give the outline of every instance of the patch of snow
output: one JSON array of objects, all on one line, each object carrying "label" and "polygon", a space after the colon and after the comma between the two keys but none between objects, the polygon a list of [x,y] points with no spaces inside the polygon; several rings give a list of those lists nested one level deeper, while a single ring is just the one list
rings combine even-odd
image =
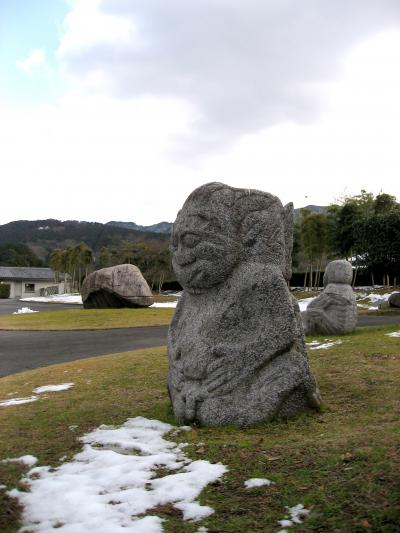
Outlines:
[{"label": "patch of snow", "polygon": [[25,455],[18,458],[11,458],[5,459],[1,461],[0,462],[4,463],[19,462],[24,464],[28,466],[32,466],[37,463],[38,459],[35,456],[27,454],[29,455]]},{"label": "patch of snow", "polygon": [[207,528],[203,526],[199,528],[198,528],[195,533],[207,533],[209,531],[208,528]]},{"label": "patch of snow", "polygon": [[35,302],[44,303],[53,303],[76,304],[82,304],[82,296],[78,293],[67,294],[52,295],[45,297],[35,297],[23,298],[19,301]]},{"label": "patch of snow", "polygon": [[279,520],[278,523],[283,527],[291,527],[293,524],[291,520],[287,519],[282,519],[284,520]]},{"label": "patch of snow", "polygon": [[23,307],[12,313],[13,315],[26,314],[33,313],[37,313],[40,311],[33,310],[28,307]]},{"label": "patch of snow", "polygon": [[317,341],[313,341],[309,343],[306,343],[310,350],[328,349],[335,345],[339,345],[343,343],[343,341],[339,339],[336,341],[332,341],[328,339],[326,339],[324,343],[320,343]]},{"label": "patch of snow", "polygon": [[260,487],[265,485],[268,486],[274,483],[265,478],[252,478],[250,479],[245,481],[244,484],[247,489],[255,487]]},{"label": "patch of snow", "polygon": [[392,293],[379,294],[371,293],[367,295],[362,299],[368,299],[371,303],[375,302],[386,301],[388,300]]},{"label": "patch of snow", "polygon": [[[292,527],[293,525],[302,523],[303,519],[311,512],[304,508],[303,504],[298,504],[292,507],[286,507],[289,514],[289,516],[282,520],[279,520],[278,523],[284,528],[288,527]],[[281,529],[279,533],[283,533]]]},{"label": "patch of snow", "polygon": [[72,387],[75,383],[62,383],[64,384],[54,385],[47,385],[38,387],[33,390],[34,393],[40,394],[46,392],[56,392],[60,391],[67,390]]},{"label": "patch of snow", "polygon": [[156,302],[150,306],[148,307],[153,308],[176,308],[177,304],[177,301],[173,302]]},{"label": "patch of snow", "polygon": [[[214,509],[200,504],[195,500],[206,485],[219,479],[228,469],[222,464],[212,464],[207,461],[191,461],[177,444],[163,438],[174,427],[159,421],[138,417],[129,420],[120,427],[102,426],[80,438],[85,446],[70,462],[65,462],[57,468],[46,466],[32,468],[23,480],[31,492],[24,492],[14,489],[7,494],[18,499],[23,507],[24,528],[36,533],[43,533],[51,530],[58,524],[64,524],[65,531],[95,531],[101,533],[133,532],[138,533],[162,533],[162,519],[156,516],[137,517],[159,505],[171,504],[183,512],[185,520],[198,520],[212,513]],[[163,477],[157,477],[157,471],[160,467],[174,472]],[[52,505],[48,505],[49,497]]]},{"label": "patch of snow", "polygon": [[2,490],[7,488],[6,485],[0,484],[0,490]]},{"label": "patch of snow", "polygon": [[301,312],[305,311],[310,303],[317,297],[315,296],[316,297],[303,298],[305,299],[298,300],[299,307]]},{"label": "patch of snow", "polygon": [[183,512],[183,519],[186,520],[197,521],[207,517],[214,513],[214,509],[208,506],[203,506],[196,502],[181,502],[175,504],[174,507],[175,507]]},{"label": "patch of snow", "polygon": [[398,331],[394,332],[385,334],[386,336],[395,337],[400,337],[400,331]]},{"label": "patch of snow", "polygon": [[0,401],[0,406],[4,407],[6,406],[17,405],[26,403],[30,403],[35,401],[39,398],[36,396],[30,396],[32,397],[22,398],[15,398],[8,400]]}]

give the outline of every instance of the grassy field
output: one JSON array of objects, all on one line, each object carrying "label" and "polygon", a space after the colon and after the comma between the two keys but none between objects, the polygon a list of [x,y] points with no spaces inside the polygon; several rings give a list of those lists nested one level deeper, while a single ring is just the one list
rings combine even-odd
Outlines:
[{"label": "grassy field", "polygon": [[[226,464],[230,470],[221,481],[207,488],[201,495],[201,502],[215,508],[215,514],[197,524],[183,523],[178,511],[168,506],[157,509],[157,514],[166,519],[165,532],[194,533],[201,524],[211,533],[277,532],[280,528],[277,521],[285,516],[285,507],[301,503],[311,510],[309,517],[301,524],[289,529],[294,532],[338,532],[349,533],[374,532],[395,533],[400,531],[400,339],[384,336],[397,328],[389,327],[363,328],[342,339],[343,343],[328,350],[310,350],[310,361],[320,386],[324,404],[323,412],[307,414],[292,420],[278,421],[248,429],[194,427],[180,438],[191,444],[184,450],[192,457]],[[174,423],[165,387],[167,364],[165,348],[104,356],[32,371],[0,379],[0,399],[30,395],[35,386],[73,381],[76,385],[68,391],[49,394],[33,403],[10,407],[0,407],[0,458],[17,457],[26,454],[37,455],[40,464],[59,466],[61,456],[71,457],[81,448],[76,438],[101,424],[122,424],[127,418],[139,415]],[[19,507],[0,489],[0,532],[6,533],[16,532],[19,526]],[[16,463],[0,464],[0,481],[10,489],[18,485],[25,468]],[[253,477],[266,477],[276,483],[272,486],[246,490],[242,482]]]},{"label": "grassy field", "polygon": [[12,315],[0,315],[0,329],[13,330],[48,330],[52,331],[61,330],[88,330],[163,325],[168,325],[174,313],[175,309],[171,308],[155,308],[131,309],[126,308],[122,309],[72,309],[41,312],[28,314]]}]

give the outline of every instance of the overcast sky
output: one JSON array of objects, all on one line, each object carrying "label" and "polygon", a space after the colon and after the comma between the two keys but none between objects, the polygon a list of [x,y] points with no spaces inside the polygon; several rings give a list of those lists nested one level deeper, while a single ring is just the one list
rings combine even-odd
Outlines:
[{"label": "overcast sky", "polygon": [[284,203],[293,201],[296,208],[309,204],[325,205],[364,189],[377,194],[382,190],[400,199],[400,0],[161,0],[0,0],[0,153],[1,199],[0,222],[51,218],[96,221],[122,220],[145,224],[174,220],[183,201],[195,187],[215,179],[236,187],[256,188],[278,195]]}]

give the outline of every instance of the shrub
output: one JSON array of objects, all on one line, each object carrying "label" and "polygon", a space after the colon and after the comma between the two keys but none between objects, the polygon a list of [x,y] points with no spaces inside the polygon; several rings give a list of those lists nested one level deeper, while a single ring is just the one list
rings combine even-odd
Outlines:
[{"label": "shrub", "polygon": [[0,283],[0,298],[9,298],[10,294],[10,284],[6,284]]}]

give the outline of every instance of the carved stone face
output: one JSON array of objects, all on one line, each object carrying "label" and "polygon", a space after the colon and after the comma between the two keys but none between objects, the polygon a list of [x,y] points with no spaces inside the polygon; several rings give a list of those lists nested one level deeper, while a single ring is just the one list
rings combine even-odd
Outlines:
[{"label": "carved stone face", "polygon": [[235,235],[235,230],[229,215],[226,211],[215,213],[207,203],[199,206],[188,203],[179,213],[173,229],[171,241],[172,263],[178,280],[185,289],[193,293],[201,293],[216,285],[222,283],[229,275],[240,259],[242,247],[239,237]]}]

